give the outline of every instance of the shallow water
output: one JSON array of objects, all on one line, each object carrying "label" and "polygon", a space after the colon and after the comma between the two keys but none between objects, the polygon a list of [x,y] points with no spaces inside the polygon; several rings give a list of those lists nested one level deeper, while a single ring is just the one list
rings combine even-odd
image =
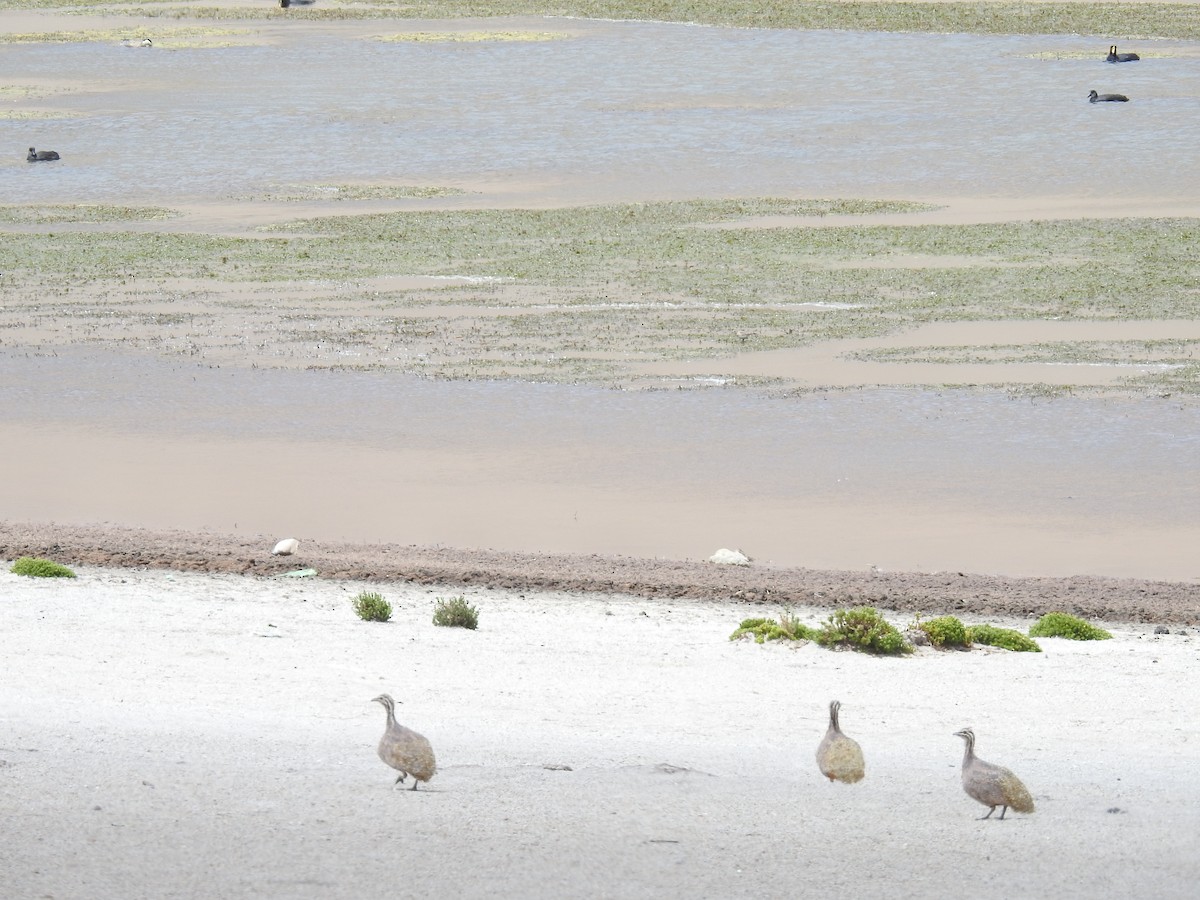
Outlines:
[{"label": "shallow water", "polygon": [[[526,181],[560,183],[562,197],[600,199],[731,194],[790,194],[887,197],[969,195],[1193,196],[1200,181],[1200,67],[1184,55],[1115,66],[1103,62],[1104,40],[1071,36],[990,36],[809,32],[547,19],[531,23],[541,29],[569,28],[576,36],[544,42],[383,43],[334,26],[287,29],[277,45],[191,50],[130,50],[113,43],[8,45],[0,59],[0,80],[21,85],[48,78],[101,87],[101,91],[57,94],[27,104],[63,111],[71,118],[0,124],[7,155],[0,167],[0,194],[6,202],[155,201],[247,195],[292,182],[388,181],[400,184]],[[27,166],[22,155],[30,144],[63,153],[54,166]],[[1091,88],[1133,96],[1130,104],[1088,104]],[[1036,53],[1087,53],[1088,59],[1037,59]]]},{"label": "shallow water", "polygon": [[615,485],[646,491],[646,497],[732,496],[749,506],[763,502],[882,504],[936,501],[986,510],[988,515],[1093,517],[1162,525],[1200,526],[1200,406],[1162,400],[1089,399],[1049,400],[1013,399],[997,393],[873,390],[778,399],[740,390],[640,393],[510,382],[440,382],[386,373],[224,369],[104,351],[69,350],[49,358],[0,353],[0,422],[89,428],[112,433],[201,440],[328,444],[332,455],[341,447],[417,454],[463,465],[459,478],[485,483],[515,479],[599,491]]},{"label": "shallow water", "polygon": [[[1200,531],[1200,408],[1164,399],[1014,400],[999,394],[879,390],[778,399],[739,390],[633,393],[517,383],[433,382],[387,373],[237,370],[86,349],[38,356],[0,351],[0,437],[19,435],[4,518],[289,531],[300,535],[636,555],[705,556],[728,539],[785,564],[976,566],[977,571],[1194,575],[1192,535]],[[813,33],[547,20],[536,27],[571,29],[580,36],[540,43],[388,44],[362,39],[362,27],[288,28],[276,45],[212,50],[128,50],[112,44],[17,45],[0,53],[0,78],[15,85],[67,79],[101,91],[57,94],[24,105],[66,111],[70,118],[22,122],[0,119],[2,202],[164,203],[254,195],[292,183],[463,184],[533,190],[541,203],[729,195],[913,197],[1195,197],[1200,178],[1200,68],[1183,55],[1116,67],[1102,61],[1105,41],[1085,38]],[[28,165],[23,155],[30,144],[64,154],[60,164]],[[1090,88],[1131,94],[1129,105],[1088,105]],[[1046,52],[1090,54],[1084,59],[1034,59]]]}]

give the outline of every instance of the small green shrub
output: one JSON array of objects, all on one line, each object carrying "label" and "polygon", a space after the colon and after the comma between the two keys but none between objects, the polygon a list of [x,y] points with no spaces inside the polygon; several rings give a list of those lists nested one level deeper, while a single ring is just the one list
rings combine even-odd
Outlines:
[{"label": "small green shrub", "polygon": [[938,649],[959,648],[969,648],[971,643],[966,627],[959,619],[953,616],[943,616],[924,621],[917,620],[915,627],[927,635],[932,646]]},{"label": "small green shrub", "polygon": [[392,607],[379,593],[363,591],[353,600],[353,607],[359,618],[365,621],[374,621],[385,622],[390,619],[392,612]]},{"label": "small green shrub", "polygon": [[783,613],[778,621],[764,618],[753,618],[744,620],[730,636],[730,641],[753,635],[757,643],[763,643],[767,640],[811,640],[815,638],[815,631],[802,624],[791,613]]},{"label": "small green shrub", "polygon": [[912,647],[895,627],[886,622],[877,610],[871,607],[857,607],[846,610],[836,610],[815,634],[815,639],[824,646],[841,646],[866,652],[891,655],[908,653],[912,651]]},{"label": "small green shrub", "polygon": [[25,576],[50,578],[55,577],[75,578],[76,574],[68,567],[43,558],[21,557],[14,561],[10,569],[12,573]]},{"label": "small green shrub", "polygon": [[1036,642],[1017,631],[985,624],[972,626],[967,629],[967,636],[969,641],[977,644],[1000,647],[1008,650],[1020,652],[1041,652],[1041,648]]},{"label": "small green shrub", "polygon": [[1061,637],[1073,640],[1100,640],[1111,639],[1112,635],[1108,631],[1094,626],[1082,619],[1062,612],[1052,612],[1044,615],[1029,630],[1030,637]]},{"label": "small green shrub", "polygon": [[467,603],[465,596],[460,596],[448,599],[440,598],[436,601],[433,618],[433,623],[438,626],[451,627],[459,627],[475,630],[478,624],[478,613],[475,607]]}]

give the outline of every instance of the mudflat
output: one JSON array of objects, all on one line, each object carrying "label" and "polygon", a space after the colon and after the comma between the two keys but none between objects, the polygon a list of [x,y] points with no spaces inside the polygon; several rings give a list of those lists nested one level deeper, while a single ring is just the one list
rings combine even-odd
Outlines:
[{"label": "mudflat", "polygon": [[274,538],[262,535],[247,540],[216,534],[44,523],[0,523],[0,558],[47,557],[64,563],[108,567],[135,572],[164,570],[267,578],[310,569],[319,580],[372,582],[386,589],[402,584],[512,592],[568,592],[582,598],[613,593],[659,602],[687,601],[722,605],[765,604],[786,610],[791,607],[826,608],[869,605],[898,614],[934,615],[949,614],[979,619],[1029,619],[1054,610],[1106,621],[1186,625],[1200,624],[1200,586],[1193,582],[1086,576],[1056,577],[1010,577],[955,571],[933,573],[829,570],[762,565],[738,566],[696,561],[585,554],[519,553],[468,548],[302,541],[295,555],[271,556]]}]

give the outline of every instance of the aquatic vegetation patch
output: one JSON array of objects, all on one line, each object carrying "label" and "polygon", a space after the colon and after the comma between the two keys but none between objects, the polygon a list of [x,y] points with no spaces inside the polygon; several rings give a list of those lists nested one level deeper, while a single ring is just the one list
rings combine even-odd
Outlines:
[{"label": "aquatic vegetation patch", "polygon": [[406,32],[374,36],[374,40],[385,42],[404,43],[473,43],[496,42],[542,42],[563,39],[569,36],[559,32],[515,31],[474,31]]},{"label": "aquatic vegetation patch", "polygon": [[1160,396],[1170,396],[1176,393],[1193,394],[1200,394],[1200,362],[1189,362],[1162,371],[1147,373],[1127,379],[1129,386],[1152,392]]},{"label": "aquatic vegetation patch", "polygon": [[0,120],[9,121],[23,121],[64,119],[77,118],[76,114],[62,111],[21,109],[13,110],[0,110]]},{"label": "aquatic vegetation patch", "polygon": [[[9,293],[0,324],[36,320],[41,328],[66,330],[87,308],[104,312],[87,339],[134,339],[121,328],[137,325],[138,339],[159,340],[165,352],[244,354],[234,340],[252,341],[277,365],[381,367],[436,377],[499,378],[664,388],[759,384],[786,391],[788,382],[697,369],[656,375],[638,364],[722,358],[757,351],[795,349],[829,341],[878,337],[932,323],[1060,319],[1066,321],[1193,320],[1200,274],[1200,220],[1132,219],[949,225],[889,224],[915,205],[886,202],[750,198],[548,209],[407,209],[361,215],[302,218],[270,225],[255,237],[67,228],[84,214],[54,211],[2,213],[64,228],[36,233],[10,232],[0,244],[0,267],[9,286],[29,285],[28,294]],[[1169,393],[1200,391],[1195,340],[1186,336],[1169,340],[1051,341],[971,347],[901,346],[860,352],[857,358],[893,362],[1066,362],[1162,368],[1124,378],[1103,390]],[[167,278],[212,284],[214,293],[179,295],[198,317],[242,317],[221,334],[147,333],[140,301],[121,286],[135,274],[140,281]],[[407,200],[403,185],[282,185],[277,196]],[[871,215],[871,225],[811,227],[812,221],[832,215]],[[1012,387],[1034,395],[1072,390],[1058,383]],[[912,267],[912,259],[954,258],[950,267]],[[398,291],[387,280],[419,276],[426,282]],[[157,212],[107,213],[111,222]]]},{"label": "aquatic vegetation patch", "polygon": [[973,364],[1042,364],[1120,366],[1147,365],[1186,366],[1194,363],[1200,350],[1200,339],[1165,338],[1158,339],[1115,341],[1067,341],[1013,344],[890,347],[853,351],[847,358],[878,362],[952,365]]},{"label": "aquatic vegetation patch", "polygon": [[[341,243],[365,247],[384,243],[423,247],[421,271],[426,273],[495,276],[568,285],[598,278],[603,281],[636,279],[645,290],[713,301],[755,294],[754,301],[761,302],[762,280],[768,277],[787,289],[772,293],[779,298],[795,293],[795,234],[810,236],[811,228],[724,230],[691,227],[771,214],[802,216],[842,213],[841,203],[777,200],[635,204],[565,209],[505,210],[434,210],[297,220],[263,230],[327,236]],[[862,204],[847,201],[844,214],[910,210],[912,204]],[[751,290],[741,288],[747,277],[757,282]],[[726,298],[712,296],[727,286],[731,292]]]},{"label": "aquatic vegetation patch", "polygon": [[[484,210],[428,211],[304,220],[273,228],[328,236],[367,249],[382,242],[425,249],[423,272],[440,275],[438,258],[452,260],[457,274],[497,276],[564,286],[596,281],[635,288],[634,298],[655,296],[664,301],[787,306],[821,304],[844,321],[855,317],[853,307],[868,310],[859,320],[880,322],[880,313],[897,315],[912,322],[1020,318],[1190,318],[1200,265],[1189,248],[1200,230],[1195,220],[1092,220],[952,226],[877,225],[812,229],[801,225],[749,229],[697,227],[768,215],[798,216],[840,213],[836,205],[825,209],[800,201],[756,200],[643,204],[558,210]],[[914,254],[949,254],[982,260],[978,267],[930,268],[886,267],[888,257],[905,258]],[[989,263],[995,258],[1029,265],[1000,267]],[[1144,286],[1134,294],[1122,288],[1128,282]],[[833,270],[826,266],[830,258],[848,263]]]},{"label": "aquatic vegetation patch", "polygon": [[217,50],[258,45],[265,45],[266,41],[251,38],[242,39],[188,38],[172,39],[155,42],[155,47],[160,50],[165,51]]},{"label": "aquatic vegetation patch", "polygon": [[142,221],[165,219],[175,215],[174,211],[158,207],[130,207],[96,204],[74,204],[70,205],[0,205],[0,224],[39,225],[73,223],[92,223]]},{"label": "aquatic vegetation patch", "polygon": [[68,89],[61,87],[48,87],[39,85],[5,84],[0,86],[0,101],[17,101],[42,98],[57,93],[66,93]]},{"label": "aquatic vegetation patch", "polygon": [[466,195],[466,191],[451,187],[366,184],[295,184],[282,186],[260,194],[233,198],[240,201],[279,202],[304,202],[324,200],[340,201],[426,199]]},{"label": "aquatic vegetation patch", "polygon": [[[74,89],[60,85],[51,86],[34,84],[2,84],[0,88],[0,103],[29,104],[51,96],[71,93]],[[77,118],[78,114],[73,112],[25,106],[21,108],[0,109],[0,120],[9,121],[24,121]]]},{"label": "aquatic vegetation patch", "polygon": [[215,37],[253,34],[249,30],[193,26],[183,26],[155,29],[140,26],[126,29],[85,29],[65,31],[20,33],[0,33],[0,43],[28,44],[33,43],[109,43],[118,44],[150,38],[157,49],[181,49],[185,47],[213,46],[204,40]]}]

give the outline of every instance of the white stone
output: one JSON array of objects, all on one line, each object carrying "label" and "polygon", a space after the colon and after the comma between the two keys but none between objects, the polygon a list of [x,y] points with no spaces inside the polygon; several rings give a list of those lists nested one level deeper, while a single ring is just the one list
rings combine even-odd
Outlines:
[{"label": "white stone", "polygon": [[721,564],[748,566],[751,559],[738,550],[732,550],[723,548],[715,552],[709,559],[710,562]]},{"label": "white stone", "polygon": [[288,538],[278,542],[272,551],[273,555],[293,555],[298,549],[299,543],[296,539]]}]

